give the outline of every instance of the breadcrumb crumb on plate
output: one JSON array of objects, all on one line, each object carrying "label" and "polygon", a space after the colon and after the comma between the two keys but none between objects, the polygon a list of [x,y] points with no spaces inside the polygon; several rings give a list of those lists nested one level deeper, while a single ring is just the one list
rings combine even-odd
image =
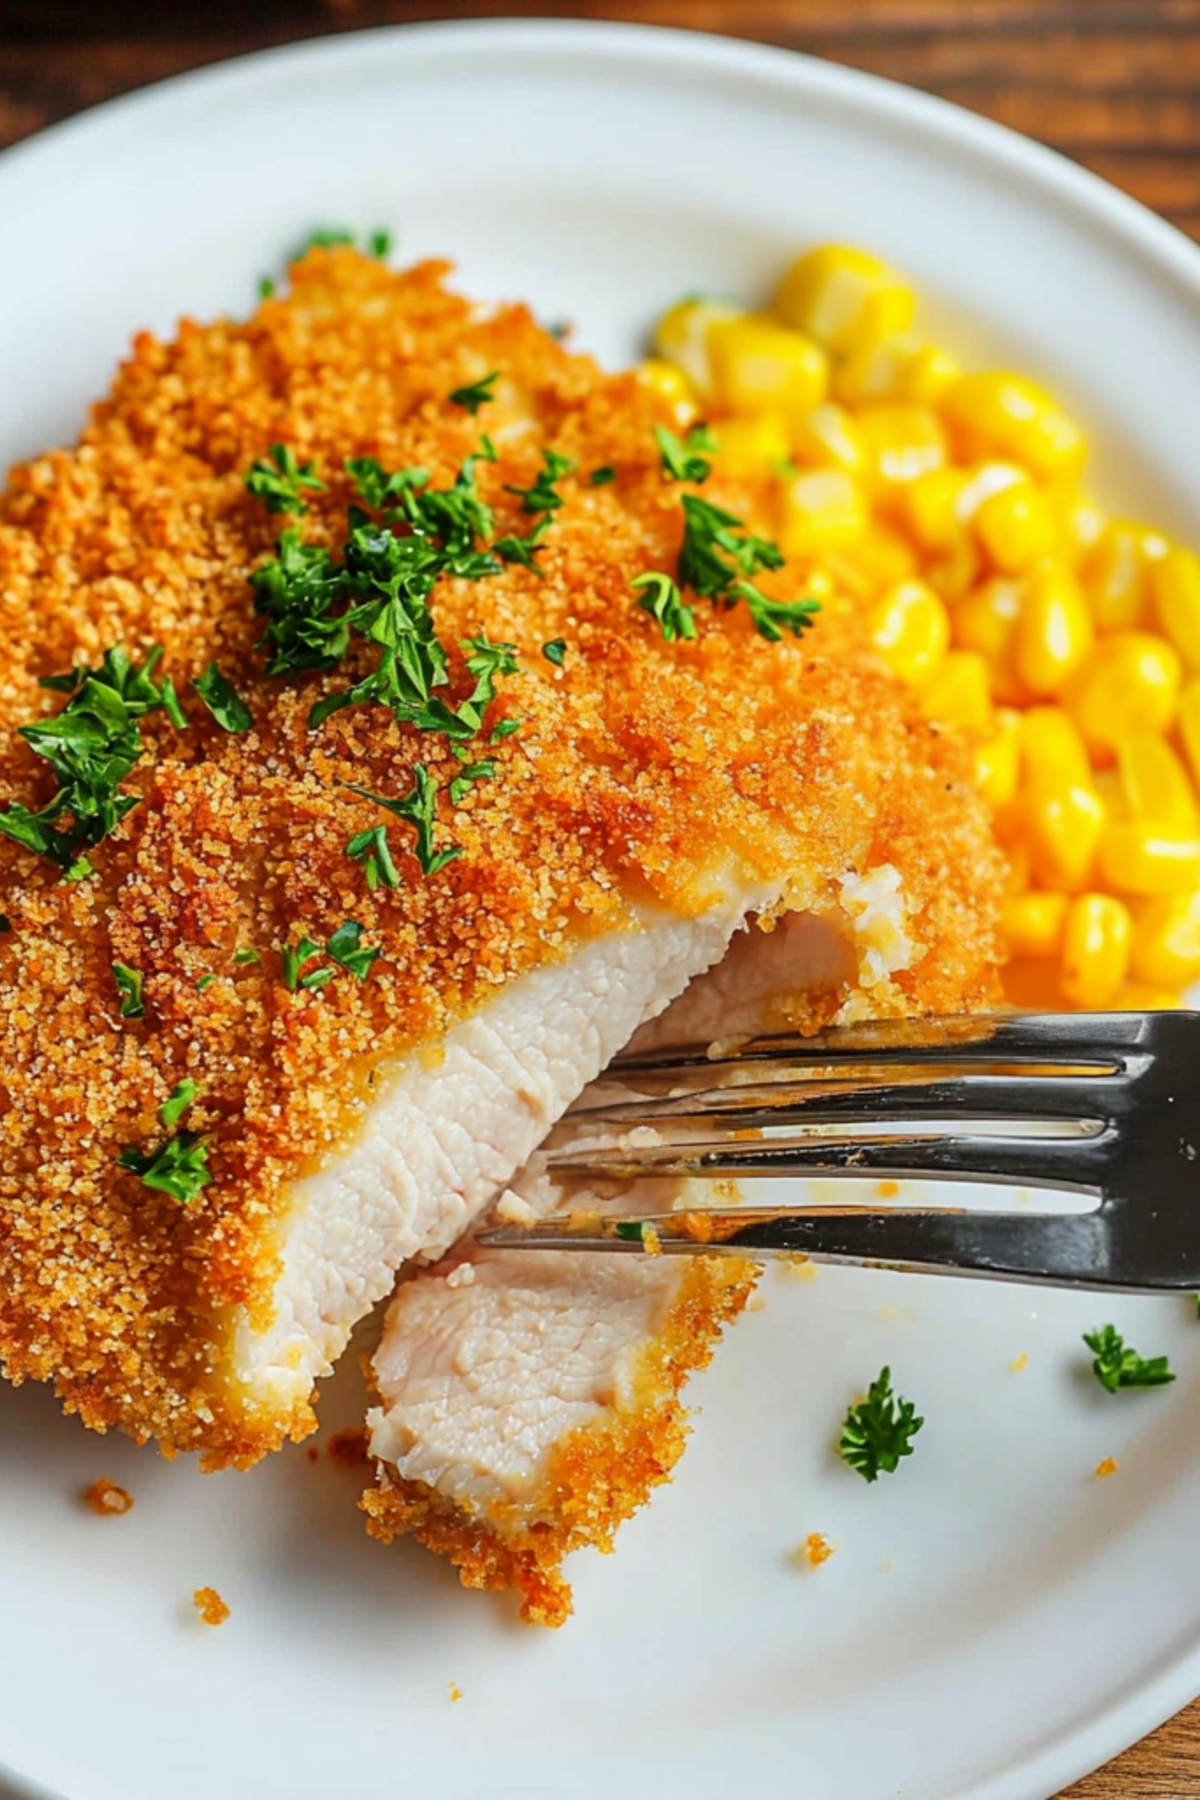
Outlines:
[{"label": "breadcrumb crumb on plate", "polygon": [[133,1496],[124,1488],[107,1478],[99,1478],[86,1489],[82,1497],[85,1505],[93,1512],[100,1516],[124,1514],[131,1510],[134,1504]]},{"label": "breadcrumb crumb on plate", "polygon": [[210,1586],[203,1586],[194,1590],[193,1603],[199,1617],[200,1622],[209,1627],[218,1627],[225,1623],[231,1615],[231,1609],[216,1589]]}]

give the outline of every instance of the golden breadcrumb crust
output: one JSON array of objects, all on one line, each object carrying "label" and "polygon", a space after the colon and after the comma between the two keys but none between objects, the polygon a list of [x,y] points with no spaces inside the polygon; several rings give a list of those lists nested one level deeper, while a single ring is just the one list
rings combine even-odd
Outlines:
[{"label": "golden breadcrumb crust", "polygon": [[739,1258],[697,1257],[688,1265],[660,1329],[640,1347],[628,1404],[611,1404],[599,1420],[566,1434],[552,1450],[543,1485],[535,1499],[510,1508],[495,1504],[484,1518],[473,1518],[427,1485],[387,1473],[361,1499],[369,1533],[387,1544],[405,1532],[454,1563],[466,1588],[518,1589],[522,1597],[521,1617],[527,1622],[559,1626],[572,1614],[571,1591],[560,1570],[565,1555],[586,1545],[611,1553],[617,1528],[645,1502],[655,1486],[667,1481],[685,1446],[689,1426],[680,1393],[689,1375],[709,1364],[723,1328],[744,1308],[759,1275],[756,1266]]},{"label": "golden breadcrumb crust", "polygon": [[[828,604],[807,640],[771,646],[753,633],[744,606],[719,614],[702,601],[698,642],[667,644],[629,593],[636,573],[674,566],[681,528],[678,488],[664,481],[651,433],[656,404],[631,376],[608,377],[558,344],[522,306],[478,309],[446,288],[444,264],[395,273],[349,250],[314,251],[292,270],[290,291],[242,322],[183,323],[171,344],[143,333],[76,447],[15,468],[0,502],[0,802],[46,803],[53,777],[16,732],[62,703],[36,681],[123,642],[138,657],[158,643],[190,718],[183,732],[155,712],[142,725],[148,751],[125,786],[142,801],[92,855],[96,877],[65,886],[46,862],[0,837],[1,907],[12,927],[0,939],[0,1354],[11,1378],[49,1378],[85,1422],[242,1465],[314,1424],[308,1405],[278,1411],[229,1383],[225,1348],[236,1309],[267,1325],[289,1185],[357,1133],[375,1071],[486,1003],[502,983],[626,918],[631,901],[701,909],[721,864],[745,879],[803,878],[802,904],[818,898],[842,870],[891,860],[902,873],[925,960],[901,978],[899,1004],[960,1005],[990,996],[997,864],[963,750],[925,723],[869,654],[849,609]],[[245,492],[245,471],[281,440],[328,483],[301,524],[309,541],[340,545],[351,491],[344,459],[374,454],[390,469],[420,464],[446,487],[487,429],[500,454],[477,475],[500,532],[527,532],[531,519],[505,485],[530,486],[548,443],[577,462],[540,551],[541,576],[515,565],[489,581],[442,581],[431,605],[444,642],[483,630],[520,648],[491,717],[520,717],[522,729],[492,751],[500,768],[453,809],[442,792],[437,840],[464,853],[428,880],[411,854],[412,832],[338,783],[402,796],[420,759],[443,787],[459,767],[440,737],[400,728],[381,707],[349,708],[310,732],[310,705],[372,666],[360,647],[333,674],[267,679],[248,575],[273,549],[280,522]],[[117,1168],[120,1147],[158,1142],[157,1108],[185,1075],[200,1091],[186,1123],[209,1138],[212,1186],[185,1208]],[[343,974],[318,991],[286,991],[278,950],[306,934],[320,942],[350,918],[383,953],[363,985]],[[189,684],[213,657],[250,705],[255,729],[235,737],[214,724]],[[345,848],[352,833],[387,822],[405,886],[371,893]],[[145,1019],[119,1018],[113,962],[144,974]],[[498,399],[476,419],[446,396],[498,368]],[[757,496],[713,484],[712,496],[754,510]],[[568,646],[560,669],[540,653],[556,637]],[[797,591],[786,569],[766,583],[784,598]],[[455,649],[453,699],[470,687]],[[611,485],[589,484],[598,466],[617,470]]]}]

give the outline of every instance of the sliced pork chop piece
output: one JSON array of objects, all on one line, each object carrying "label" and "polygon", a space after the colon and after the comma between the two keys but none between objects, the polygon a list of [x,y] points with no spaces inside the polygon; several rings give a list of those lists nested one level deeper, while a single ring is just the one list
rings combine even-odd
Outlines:
[{"label": "sliced pork chop piece", "polygon": [[[477,1248],[467,1241],[437,1267],[399,1285],[372,1365],[380,1402],[367,1419],[378,1478],[363,1500],[370,1532],[385,1541],[405,1532],[454,1561],[466,1586],[517,1588],[525,1619],[557,1626],[570,1614],[572,1596],[561,1569],[565,1555],[584,1546],[612,1550],[615,1531],[669,1475],[685,1445],[688,1424],[680,1393],[689,1374],[708,1363],[724,1326],[742,1309],[753,1288],[756,1270],[742,1259],[612,1256]],[[736,935],[725,957],[634,1038],[636,1047],[703,1042],[793,1026],[809,1030],[833,1018],[921,1006],[921,988],[905,996],[894,984],[919,957],[898,869],[889,864],[840,883],[840,902],[821,916],[791,913]],[[628,1187],[555,1184],[539,1154],[501,1201],[501,1216],[516,1222],[564,1209],[654,1212],[714,1203],[711,1183],[657,1179]],[[580,1104],[622,1097],[618,1081],[601,1078]],[[970,1005],[979,995],[969,982],[960,997]]]}]

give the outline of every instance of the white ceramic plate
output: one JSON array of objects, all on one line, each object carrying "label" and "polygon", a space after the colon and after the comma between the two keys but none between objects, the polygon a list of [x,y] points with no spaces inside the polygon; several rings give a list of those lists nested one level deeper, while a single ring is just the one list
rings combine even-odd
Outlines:
[{"label": "white ceramic plate", "polygon": [[[623,1534],[617,1559],[576,1558],[577,1617],[559,1635],[519,1629],[504,1601],[461,1592],[450,1569],[410,1545],[385,1550],[362,1535],[355,1476],[293,1449],[246,1476],[216,1477],[83,1432],[34,1389],[0,1394],[0,1754],[16,1793],[110,1800],[333,1800],[354,1792],[603,1797],[794,1795],[820,1800],[1040,1800],[1152,1727],[1200,1689],[1200,1324],[1181,1302],[1082,1299],[865,1272],[825,1270],[808,1285],[777,1274],[695,1394],[703,1413],[678,1478]],[[316,221],[393,226],[405,255],[452,253],[473,292],[530,297],[544,318],[575,317],[581,340],[612,360],[631,358],[664,301],[698,287],[761,297],[796,246],[833,236],[875,247],[908,271],[928,297],[927,323],[970,356],[1001,357],[1052,381],[1095,432],[1102,495],[1200,537],[1194,398],[1200,391],[1200,253],[1148,214],[1047,152],[933,100],[813,61],[702,38],[605,27],[504,25],[390,30],[267,54],[112,105],[0,158],[0,455],[6,460],[73,436],[134,328],[251,307],[255,278]],[[868,1489],[830,1451],[842,1410],[885,1360],[929,1420],[913,1462]],[[1089,1375],[1079,1332],[1109,1315],[1147,1352],[1169,1351],[1182,1379],[1163,1393],[1106,1397]],[[137,1499],[128,1518],[95,1519],[77,1496],[99,1474],[125,1482]],[[218,1586],[234,1613],[220,1632],[198,1625],[188,1596],[202,1582]],[[820,1572],[798,1573],[788,1553],[812,1529],[838,1545]],[[322,1405],[326,1432],[358,1417],[352,1378],[340,1376]],[[1122,1472],[1101,1483],[1090,1472],[1111,1453]]]}]

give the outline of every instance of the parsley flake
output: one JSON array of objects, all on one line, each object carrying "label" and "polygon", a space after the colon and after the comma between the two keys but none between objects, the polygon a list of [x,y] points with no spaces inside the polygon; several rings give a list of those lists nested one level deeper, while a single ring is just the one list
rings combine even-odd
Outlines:
[{"label": "parsley flake", "polygon": [[710,430],[702,424],[692,428],[684,441],[665,427],[655,425],[654,434],[659,448],[663,474],[666,479],[677,482],[704,483],[711,472],[711,464],[701,452],[712,454],[718,449],[717,442]]},{"label": "parsley flake", "polygon": [[230,733],[241,733],[251,729],[254,721],[249,709],[214,661],[210,661],[205,671],[193,679],[194,688],[217,723]]},{"label": "parsley flake", "polygon": [[543,572],[535,557],[535,552],[550,527],[550,518],[544,518],[525,536],[510,534],[497,539],[492,546],[492,551],[505,562],[520,564],[542,578]]},{"label": "parsley flake", "polygon": [[565,503],[554,484],[575,467],[574,461],[550,448],[543,450],[543,465],[531,487],[527,488],[506,484],[505,490],[521,498],[523,510],[528,513],[553,513]]},{"label": "parsley flake", "polygon": [[262,501],[270,514],[288,513],[303,514],[308,508],[302,491],[325,492],[325,484],[314,476],[312,463],[299,464],[293,446],[276,443],[270,447],[268,458],[262,458],[253,463],[245,479],[245,486],[252,496]]},{"label": "parsley flake", "polygon": [[631,585],[634,591],[639,593],[638,605],[657,620],[664,640],[695,639],[697,635],[694,609],[684,603],[678,585],[669,575],[660,571],[649,571],[634,580]]},{"label": "parsley flake", "polygon": [[142,972],[118,962],[112,965],[113,976],[120,999],[119,1016],[124,1019],[137,1020],[146,1016],[142,994],[143,980]]},{"label": "parsley flake", "polygon": [[[182,1204],[195,1200],[212,1179],[207,1167],[208,1144],[199,1134],[185,1130],[163,1143],[157,1150],[143,1151],[134,1146],[124,1146],[118,1159],[119,1166],[137,1175],[144,1186],[167,1194]],[[178,1083],[159,1110],[158,1117],[164,1130],[171,1131],[193,1103],[196,1095],[196,1083],[188,1077]]]},{"label": "parsley flake", "polygon": [[562,667],[566,652],[566,644],[564,639],[558,639],[542,644],[542,654],[552,665]]},{"label": "parsley flake", "polygon": [[387,228],[377,228],[368,235],[367,246],[370,254],[379,260],[385,260],[391,251],[393,243],[392,233]]},{"label": "parsley flake", "polygon": [[165,1130],[172,1130],[194,1102],[197,1090],[195,1081],[190,1078],[184,1078],[177,1084],[159,1110],[159,1121]]},{"label": "parsley flake", "polygon": [[261,959],[260,954],[254,947],[238,947],[234,953],[233,960],[235,964],[241,966],[260,963]]},{"label": "parsley flake", "polygon": [[589,484],[594,487],[610,484],[615,480],[616,472],[613,467],[605,465],[594,469],[589,478]]},{"label": "parsley flake", "polygon": [[[70,882],[95,873],[89,858],[79,853],[99,843],[138,803],[138,796],[122,793],[119,788],[144,753],[138,722],[148,713],[161,707],[177,720],[181,716],[173,689],[167,681],[156,682],[152,674],[163,653],[154,647],[141,666],[134,664],[120,645],[105,653],[98,668],[79,667],[64,675],[43,677],[39,685],[69,695],[60,713],[21,728],[20,734],[53,768],[60,786],[48,805],[36,813],[16,802],[0,813],[0,833],[56,863]],[[59,823],[65,813],[71,817],[69,826]]]},{"label": "parsley flake", "polygon": [[500,374],[499,370],[494,370],[476,382],[454,389],[448,396],[449,402],[464,408],[474,417],[483,405],[492,402],[495,398],[493,390]]},{"label": "parsley flake", "polygon": [[196,984],[197,992],[203,993],[216,981],[216,975],[210,972],[203,975],[197,979]]},{"label": "parsley flake", "polygon": [[838,1449],[843,1460],[867,1481],[873,1483],[881,1473],[892,1473],[898,1469],[901,1459],[912,1454],[912,1440],[924,1424],[923,1418],[916,1417],[914,1404],[893,1395],[890,1368],[884,1367],[879,1376],[871,1385],[865,1399],[849,1408],[844,1421]]},{"label": "parsley flake", "polygon": [[1083,1335],[1083,1341],[1093,1353],[1093,1373],[1107,1391],[1113,1394],[1124,1388],[1147,1388],[1167,1385],[1176,1379],[1166,1355],[1144,1360],[1135,1350],[1126,1346],[1122,1337],[1111,1323]]},{"label": "parsley flake", "polygon": [[281,954],[284,985],[292,993],[298,988],[315,989],[324,985],[333,977],[334,971],[326,965],[302,974],[305,965],[321,954],[320,946],[305,935],[296,946],[285,945]]},{"label": "parsley flake", "polygon": [[143,1152],[135,1146],[124,1146],[118,1159],[119,1166],[137,1175],[145,1187],[165,1193],[183,1205],[197,1198],[212,1179],[207,1167],[208,1143],[195,1133],[185,1130],[152,1152]]},{"label": "parsley flake", "polygon": [[757,632],[769,641],[778,642],[785,630],[797,636],[810,626],[820,603],[810,599],[787,602],[771,600],[749,578],[763,569],[776,570],[783,566],[784,555],[772,541],[745,532],[741,519],[694,494],[682,495],[685,529],[678,562],[678,581],[702,596],[729,607],[744,599],[750,611]]},{"label": "parsley flake", "polygon": [[361,945],[362,927],[355,921],[345,921],[328,939],[327,950],[330,956],[360,982],[365,981],[372,965],[381,954],[380,948]]},{"label": "parsley flake", "polygon": [[459,775],[453,778],[449,785],[449,796],[452,805],[456,807],[460,805],[471,787],[477,780],[494,778],[497,766],[493,758],[469,763],[463,767]]},{"label": "parsley flake", "polygon": [[381,886],[394,890],[402,885],[402,879],[391,855],[386,826],[381,825],[355,833],[347,842],[346,853],[352,860],[364,863],[368,888],[373,891]]}]

